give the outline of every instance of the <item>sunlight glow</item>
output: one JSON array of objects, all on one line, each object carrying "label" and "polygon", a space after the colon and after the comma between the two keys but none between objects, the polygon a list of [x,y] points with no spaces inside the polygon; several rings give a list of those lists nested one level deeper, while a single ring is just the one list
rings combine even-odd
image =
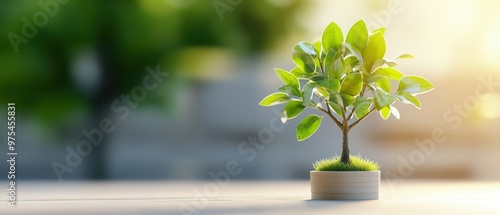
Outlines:
[{"label": "sunlight glow", "polygon": [[487,119],[492,119],[500,117],[500,95],[498,94],[485,94],[480,97],[480,103],[478,111],[480,116]]},{"label": "sunlight glow", "polygon": [[498,24],[499,22],[495,23],[492,23],[490,26],[489,31],[486,32],[483,44],[482,43],[483,49],[483,55],[485,62],[493,66],[493,65],[497,65],[499,64],[500,54],[500,28],[498,28]]},{"label": "sunlight glow", "polygon": [[457,1],[457,2],[450,5],[449,14],[450,23],[455,27],[459,28],[463,30],[467,29],[471,29],[469,28],[476,23],[477,15],[477,7],[476,2],[471,1],[467,1],[461,0],[463,1]]}]

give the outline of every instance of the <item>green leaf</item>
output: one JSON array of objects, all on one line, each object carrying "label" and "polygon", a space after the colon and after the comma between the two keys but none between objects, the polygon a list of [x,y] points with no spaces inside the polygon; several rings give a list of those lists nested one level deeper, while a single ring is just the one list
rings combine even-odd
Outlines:
[{"label": "green leaf", "polygon": [[402,92],[406,92],[415,95],[427,92],[433,89],[434,89],[434,87],[429,81],[424,78],[419,76],[410,75],[408,76],[404,76],[404,77],[400,79],[399,85],[397,91]]},{"label": "green leaf", "polygon": [[322,83],[322,82],[326,81],[325,77],[324,77],[320,75],[315,75],[317,76],[313,76],[310,78],[309,79],[314,82],[318,84]]},{"label": "green leaf", "polygon": [[329,106],[332,108],[337,115],[342,116],[342,113],[341,108],[343,108],[343,101],[341,96],[339,95],[341,94],[334,93],[332,94],[330,94],[328,101]]},{"label": "green leaf", "polygon": [[301,93],[299,89],[300,88],[293,87],[289,85],[286,85],[281,87],[280,86],[279,91],[282,92],[293,95],[300,97],[301,97]]},{"label": "green leaf", "polygon": [[401,55],[395,58],[396,59],[413,59],[414,57],[410,54],[401,54]]},{"label": "green leaf", "polygon": [[330,94],[328,93],[327,88],[326,90],[323,86],[317,85],[315,88],[318,96],[325,97],[323,98],[328,98]]},{"label": "green leaf", "polygon": [[298,67],[293,68],[290,72],[292,74],[296,77],[300,79],[300,78],[305,79],[312,77],[315,74],[313,73],[307,73]]},{"label": "green leaf", "polygon": [[313,56],[313,57],[317,55],[314,44],[311,43],[306,41],[301,41],[294,46],[293,50],[298,52],[302,52],[307,54]]},{"label": "green leaf", "polygon": [[280,119],[283,124],[285,124],[286,123],[288,119],[286,110],[283,110],[281,114],[281,115]]},{"label": "green leaf", "polygon": [[300,91],[300,84],[298,79],[292,74],[284,70],[280,69],[275,69],[276,73],[281,81],[286,85],[288,85]]},{"label": "green leaf", "polygon": [[342,116],[342,109],[341,111],[342,107],[340,105],[332,102],[330,102],[328,103],[331,108],[332,108],[333,112],[337,114],[338,116]]},{"label": "green leaf", "polygon": [[349,31],[346,38],[346,42],[350,44],[358,50],[363,51],[367,44],[368,38],[368,30],[366,25],[364,21],[360,20],[354,24]]},{"label": "green leaf", "polygon": [[302,94],[303,104],[304,106],[308,106],[311,100],[313,95],[314,89],[316,87],[316,83],[312,82],[310,82],[305,85],[304,85]]},{"label": "green leaf", "polygon": [[321,41],[318,41],[314,43],[315,50],[316,54],[317,52],[320,58],[323,56],[323,55],[321,43]]},{"label": "green leaf", "polygon": [[350,56],[348,57],[344,60],[345,62],[345,64],[352,66],[350,67],[355,67],[360,64],[360,63],[357,57],[354,56]]},{"label": "green leaf", "polygon": [[368,83],[373,84],[371,83],[376,83],[377,81],[381,79],[386,78],[386,77],[375,74],[371,74],[370,76],[369,74]]},{"label": "green leaf", "polygon": [[320,103],[322,102],[318,102],[312,101],[310,102],[310,106],[317,108],[323,108],[322,104]]},{"label": "green leaf", "polygon": [[364,61],[364,65],[367,71],[371,71],[374,62],[384,57],[386,49],[386,44],[383,35],[380,33],[376,33],[371,36],[370,36],[366,47],[363,53]]},{"label": "green leaf", "polygon": [[359,119],[369,113],[371,107],[373,102],[373,100],[367,98],[361,97],[357,97],[353,103],[353,107],[355,108],[355,114],[358,119]]},{"label": "green leaf", "polygon": [[375,105],[376,109],[380,111],[382,108],[391,104],[394,102],[394,98],[386,92],[380,89],[376,89],[378,90],[375,90],[374,95]]},{"label": "green leaf", "polygon": [[393,67],[397,66],[398,65],[395,61],[389,60],[387,60],[386,63],[388,66]]},{"label": "green leaf", "polygon": [[343,102],[344,108],[346,108],[354,102],[355,98],[356,97],[346,94],[340,94],[341,97]]},{"label": "green leaf", "polygon": [[356,96],[359,95],[363,87],[363,78],[361,74],[359,73],[351,73],[346,76],[343,81],[342,84],[340,91],[341,94],[347,94],[352,96]]},{"label": "green leaf", "polygon": [[391,109],[388,107],[387,106],[383,107],[380,111],[380,113],[381,117],[385,120],[389,118],[387,117],[389,117],[391,113]]},{"label": "green leaf", "polygon": [[335,50],[335,51],[339,49],[341,46],[344,40],[343,38],[343,34],[340,28],[335,22],[331,22],[326,28],[323,33],[322,38],[322,42],[323,48],[326,52],[331,49]]},{"label": "green leaf", "polygon": [[345,64],[345,61],[344,63],[344,67],[342,73],[341,71],[342,76],[341,77],[345,74],[347,75],[353,72],[351,66],[349,64]]},{"label": "green leaf", "polygon": [[382,59],[378,59],[380,60],[375,61],[371,69],[371,72],[375,71],[377,69],[385,64],[386,64],[390,67],[394,67],[398,65],[394,60]]},{"label": "green leaf", "polygon": [[376,60],[372,66],[372,67],[370,71],[370,73],[372,73],[377,69],[387,63],[388,62],[384,59],[378,59],[380,60]]},{"label": "green leaf", "polygon": [[393,106],[391,104],[390,108],[392,115],[393,115],[398,119],[400,119],[400,114],[398,110]]},{"label": "green leaf", "polygon": [[325,77],[318,75],[319,76],[314,76],[310,78],[311,81],[317,84],[316,86],[316,90],[321,96],[326,98],[329,97],[329,92],[328,94],[329,87],[333,87],[335,91],[335,81],[331,80],[325,79]]},{"label": "green leaf", "polygon": [[381,33],[383,36],[385,34],[386,30],[386,28],[385,27],[381,27],[381,28],[376,29],[371,32],[372,34]]},{"label": "green leaf", "polygon": [[338,53],[332,49],[331,49],[327,51],[324,59],[323,60],[323,66],[324,72],[327,76],[327,77],[331,79],[334,78],[329,75],[329,74],[333,68],[333,63],[335,59],[339,57],[340,56],[336,54]]},{"label": "green leaf", "polygon": [[314,42],[314,49],[316,52],[316,53],[320,54],[321,52],[321,41],[318,41]]},{"label": "green leaf", "polygon": [[281,92],[277,92],[269,95],[263,99],[260,103],[261,106],[271,106],[284,103],[287,102],[291,100],[289,96],[285,93]]},{"label": "green leaf", "polygon": [[323,81],[320,85],[324,87],[328,90],[332,92],[338,93],[340,89],[340,81],[336,79],[332,80],[327,80]]},{"label": "green leaf", "polygon": [[324,97],[328,97],[329,95],[329,94],[325,88],[323,87],[327,82],[328,80],[324,78],[326,77],[321,76],[317,75],[319,76],[314,76],[310,78],[311,81],[317,84],[315,87],[317,92],[322,96]]},{"label": "green leaf", "polygon": [[302,141],[308,138],[314,134],[318,129],[320,126],[322,121],[322,117],[313,114],[304,118],[298,125],[296,131],[297,139],[298,141]]},{"label": "green leaf", "polygon": [[388,78],[384,77],[381,78],[376,81],[376,86],[377,86],[386,92],[389,93],[391,92],[391,84]]},{"label": "green leaf", "polygon": [[345,69],[345,63],[340,53],[333,50],[331,50],[326,54],[324,65],[325,73],[327,73],[329,79],[340,79]]},{"label": "green leaf", "polygon": [[292,55],[292,58],[295,64],[301,69],[307,73],[311,73],[315,72],[316,68],[316,65],[313,57],[310,55],[303,52],[299,52],[295,51]]},{"label": "green leaf", "polygon": [[356,47],[352,47],[350,44],[346,43],[343,45],[348,49],[351,54],[357,58],[359,62],[363,62],[363,58],[361,52]]},{"label": "green leaf", "polygon": [[336,93],[332,93],[331,95],[330,93],[330,96],[328,100],[330,101],[328,102],[332,102],[337,104],[341,106],[343,106],[343,102],[341,97],[340,94]]},{"label": "green leaf", "polygon": [[396,95],[396,99],[406,104],[410,104],[415,106],[416,108],[420,109],[421,107],[420,101],[415,97],[409,93],[405,92],[397,92]]},{"label": "green leaf", "polygon": [[321,64],[319,60],[319,58],[315,57],[314,56],[314,60],[316,71],[314,72],[318,71],[316,72],[320,72],[321,68]]},{"label": "green leaf", "polygon": [[393,80],[400,80],[403,76],[403,74],[401,72],[394,68],[388,67],[381,67],[377,69],[376,69],[374,73],[379,75],[384,76]]},{"label": "green leaf", "polygon": [[303,105],[302,101],[289,101],[284,107],[282,112],[283,112],[287,119],[292,119],[298,116],[298,115],[307,107]]}]

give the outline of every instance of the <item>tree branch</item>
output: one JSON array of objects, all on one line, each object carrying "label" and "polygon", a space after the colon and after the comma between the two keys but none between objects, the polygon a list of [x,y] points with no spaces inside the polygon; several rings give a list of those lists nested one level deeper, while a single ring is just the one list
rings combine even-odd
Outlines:
[{"label": "tree branch", "polygon": [[343,125],[348,122],[347,118],[346,117],[346,112],[345,111],[346,109],[342,107],[341,110],[342,115],[343,123],[342,122]]},{"label": "tree branch", "polygon": [[327,105],[328,111],[320,107],[317,107],[317,109],[323,112],[329,116],[337,125],[340,128],[342,128],[342,123],[336,118],[335,117],[331,112],[329,107],[327,103]]},{"label": "tree branch", "polygon": [[354,106],[351,112],[347,118],[347,120],[351,120],[353,116],[354,112],[355,114],[355,109]]},{"label": "tree branch", "polygon": [[363,85],[362,90],[360,94],[360,96],[364,96],[364,94],[366,91],[367,87],[365,86],[367,86],[366,82],[365,84],[363,80]]},{"label": "tree branch", "polygon": [[[350,128],[355,127],[353,126],[361,121],[361,119],[362,119],[371,113],[374,109],[371,110],[371,111],[364,116],[359,120],[355,122],[350,126],[349,126]],[[353,108],[347,119],[350,120],[351,120],[355,112],[356,109],[353,105]],[[362,90],[360,94],[360,96],[363,96],[367,89],[366,85],[363,81],[363,86]]]},{"label": "tree branch", "polygon": [[365,118],[372,113],[375,109],[374,107],[373,109],[372,109],[365,115],[350,125],[349,128],[351,129],[355,126]]},{"label": "tree branch", "polygon": [[318,53],[317,58],[318,56],[318,61],[320,65],[320,69],[323,74],[323,76],[325,76],[326,78],[325,72],[323,67],[323,63],[322,63],[321,58]]}]

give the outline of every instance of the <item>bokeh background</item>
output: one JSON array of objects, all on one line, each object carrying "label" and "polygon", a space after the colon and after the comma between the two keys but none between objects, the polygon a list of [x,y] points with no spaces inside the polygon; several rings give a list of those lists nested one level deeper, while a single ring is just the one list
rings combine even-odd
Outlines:
[{"label": "bokeh background", "polygon": [[[274,73],[273,68],[292,69],[291,49],[297,41],[318,40],[325,26],[335,20],[345,32],[359,19],[364,19],[371,29],[386,25],[387,58],[391,58],[403,53],[412,53],[416,59],[400,61],[399,69],[405,73],[426,76],[437,88],[432,92],[421,96],[422,111],[405,104],[396,104],[402,115],[400,121],[392,117],[385,121],[375,113],[351,133],[351,153],[363,155],[381,163],[384,180],[399,177],[408,178],[487,180],[500,180],[500,146],[499,128],[500,124],[500,1],[451,0],[439,1],[383,0],[371,1],[291,0],[85,0],[59,1],[42,0],[38,1],[0,1],[0,118],[1,160],[6,160],[7,102],[16,102],[16,129],[18,156],[17,179],[58,180],[52,165],[55,161],[64,164],[69,147],[75,149],[79,142],[87,138],[81,132],[97,128],[101,119],[110,117],[116,127],[112,133],[104,135],[104,140],[69,173],[63,175],[64,180],[120,180],[125,179],[186,180],[209,179],[209,172],[224,170],[229,161],[236,160],[243,170],[235,179],[307,179],[314,161],[340,153],[340,134],[332,122],[325,120],[319,131],[304,143],[295,140],[295,127],[303,116],[290,122],[282,131],[269,133],[270,124],[280,125],[272,108],[259,107],[258,103],[264,96],[277,90],[281,83]],[[147,66],[170,74],[156,89],[147,92],[147,97],[122,120],[111,109],[112,103],[142,84],[143,79],[148,73]],[[11,39],[14,34],[26,39],[14,46]],[[254,151],[255,158],[250,160],[243,150]],[[1,162],[0,172],[7,173],[7,162]],[[30,31],[27,23],[37,23],[35,32]],[[23,36],[23,30],[33,35]]]}]

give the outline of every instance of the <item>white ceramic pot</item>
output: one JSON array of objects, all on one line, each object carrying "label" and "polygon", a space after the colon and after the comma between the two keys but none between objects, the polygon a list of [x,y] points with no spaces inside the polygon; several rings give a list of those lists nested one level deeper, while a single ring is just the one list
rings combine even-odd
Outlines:
[{"label": "white ceramic pot", "polygon": [[312,171],[310,172],[311,192],[311,199],[314,200],[375,200],[379,198],[380,172],[381,171]]}]

